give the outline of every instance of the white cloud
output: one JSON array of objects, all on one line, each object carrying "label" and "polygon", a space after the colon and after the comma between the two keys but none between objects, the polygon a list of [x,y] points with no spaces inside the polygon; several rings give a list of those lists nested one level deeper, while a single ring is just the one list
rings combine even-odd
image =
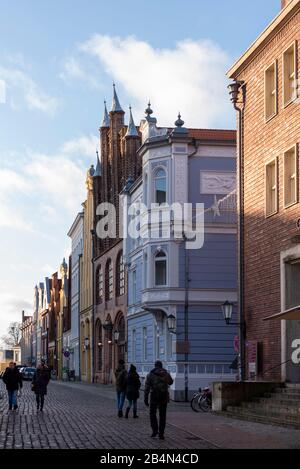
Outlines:
[{"label": "white cloud", "polygon": [[4,80],[0,79],[0,104],[5,104],[6,102],[6,84]]},{"label": "white cloud", "polygon": [[34,182],[36,191],[41,194],[48,202],[48,206],[50,202],[57,208],[59,213],[64,210],[74,213],[80,208],[80,203],[84,200],[85,194],[85,173],[86,169],[79,162],[71,161],[66,155],[50,155],[31,153],[31,160],[24,169],[28,177]]},{"label": "white cloud", "polygon": [[14,321],[21,322],[22,314],[22,310],[26,310],[28,314],[32,314],[32,303],[29,299],[25,299],[14,294],[7,293],[1,288],[0,295],[0,337],[6,334],[9,324]]},{"label": "white cloud", "polygon": [[87,84],[91,87],[97,89],[101,87],[99,80],[95,78],[92,71],[86,71],[83,66],[76,58],[72,57],[68,57],[65,61],[63,65],[63,71],[60,75],[60,78],[67,83],[70,83],[74,81],[79,81],[83,82]]},{"label": "white cloud", "polygon": [[159,119],[159,125],[174,125],[179,109],[187,127],[210,127],[226,123],[228,115],[232,112],[227,93],[225,72],[230,62],[229,57],[219,46],[208,40],[199,41],[185,40],[179,43],[172,49],[163,49],[153,48],[150,44],[132,37],[123,38],[95,35],[88,41],[80,46],[80,50],[98,57],[107,72],[119,83],[123,86],[132,102],[132,97],[136,108],[136,112],[142,113],[149,98],[150,98],[155,114]]},{"label": "white cloud", "polygon": [[12,109],[15,109],[19,107],[19,103],[16,102],[15,91],[21,92],[22,98],[30,110],[38,110],[49,115],[54,115],[59,107],[59,99],[50,96],[42,90],[40,88],[37,84],[28,74],[21,70],[2,67],[0,65],[0,78],[6,82],[6,95],[13,95],[9,102],[13,103]]},{"label": "white cloud", "polygon": [[99,139],[94,135],[89,135],[87,136],[82,136],[78,138],[71,140],[67,141],[62,147],[62,152],[69,155],[86,156],[90,158],[95,157],[96,150],[99,146]]}]

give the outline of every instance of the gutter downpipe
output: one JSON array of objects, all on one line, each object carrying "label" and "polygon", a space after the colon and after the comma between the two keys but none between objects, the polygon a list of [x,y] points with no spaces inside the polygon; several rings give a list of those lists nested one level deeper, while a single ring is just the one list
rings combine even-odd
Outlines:
[{"label": "gutter downpipe", "polygon": [[[244,297],[244,188],[243,165],[244,156],[243,152],[244,144],[243,137],[244,117],[244,113],[246,97],[246,84],[242,81],[235,81],[234,85],[228,85],[232,90],[232,86],[235,86],[235,90],[236,91],[231,91],[231,99],[235,109],[238,113],[238,179],[239,183],[238,188],[238,239],[238,284],[239,288],[238,293],[239,315],[239,337],[240,359],[240,381],[245,381],[246,377],[245,348],[246,343],[245,324]],[[242,98],[241,107],[238,106],[238,97],[240,89],[242,92]]]},{"label": "gutter downpipe", "polygon": [[81,308],[81,268],[82,254],[79,254],[78,259],[78,337],[79,343],[78,347],[79,355],[78,353],[79,365],[78,369],[79,371],[79,380],[82,381],[81,370],[81,314],[80,316]]}]

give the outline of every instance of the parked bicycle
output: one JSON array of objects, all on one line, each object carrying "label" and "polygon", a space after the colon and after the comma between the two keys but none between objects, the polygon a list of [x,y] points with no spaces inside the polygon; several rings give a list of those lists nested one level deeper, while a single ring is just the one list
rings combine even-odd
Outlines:
[{"label": "parked bicycle", "polygon": [[190,403],[193,410],[193,411],[197,412],[201,411],[206,412],[208,412],[212,410],[212,393],[210,389],[211,388],[204,388],[203,390],[199,387],[199,392],[195,393]]}]

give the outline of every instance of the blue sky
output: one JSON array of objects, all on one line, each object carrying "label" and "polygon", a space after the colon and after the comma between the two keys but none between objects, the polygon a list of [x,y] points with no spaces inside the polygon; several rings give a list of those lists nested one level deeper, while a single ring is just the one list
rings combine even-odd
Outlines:
[{"label": "blue sky", "polygon": [[120,100],[125,110],[132,104],[136,124],[143,116],[143,110],[149,98],[160,125],[172,125],[179,109],[188,127],[234,128],[235,118],[227,96],[225,72],[229,66],[250,44],[280,10],[280,0],[252,0],[241,5],[238,0],[185,0],[120,1],[84,0],[0,0],[0,265],[0,336],[4,334],[10,321],[19,319],[23,308],[30,312],[34,285],[58,268],[63,256],[68,254],[69,244],[66,234],[85,196],[84,173],[95,158],[104,99],[111,103],[112,81],[116,82]]}]

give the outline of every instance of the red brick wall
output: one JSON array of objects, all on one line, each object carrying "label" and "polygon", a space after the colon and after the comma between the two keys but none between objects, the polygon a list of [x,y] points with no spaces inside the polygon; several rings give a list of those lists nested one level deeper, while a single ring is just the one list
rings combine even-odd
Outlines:
[{"label": "red brick wall", "polygon": [[[280,287],[280,252],[292,246],[291,238],[296,232],[296,221],[300,216],[300,203],[284,210],[283,193],[283,152],[296,143],[300,143],[300,103],[293,103],[283,110],[282,97],[282,74],[283,70],[282,55],[285,49],[291,45],[293,41],[298,40],[298,75],[299,77],[300,25],[300,12],[274,37],[237,78],[245,81],[247,86],[244,131],[244,173],[245,195],[244,199],[245,217],[245,310],[247,325],[247,340],[263,341],[263,358],[265,370],[281,363],[281,321],[262,322],[264,317],[280,312],[281,308]],[[279,213],[267,219],[265,217],[265,163],[274,156],[278,156]],[[264,113],[264,71],[276,58],[278,62],[278,115],[266,124]],[[280,375],[280,368],[263,377],[278,379]]]}]

